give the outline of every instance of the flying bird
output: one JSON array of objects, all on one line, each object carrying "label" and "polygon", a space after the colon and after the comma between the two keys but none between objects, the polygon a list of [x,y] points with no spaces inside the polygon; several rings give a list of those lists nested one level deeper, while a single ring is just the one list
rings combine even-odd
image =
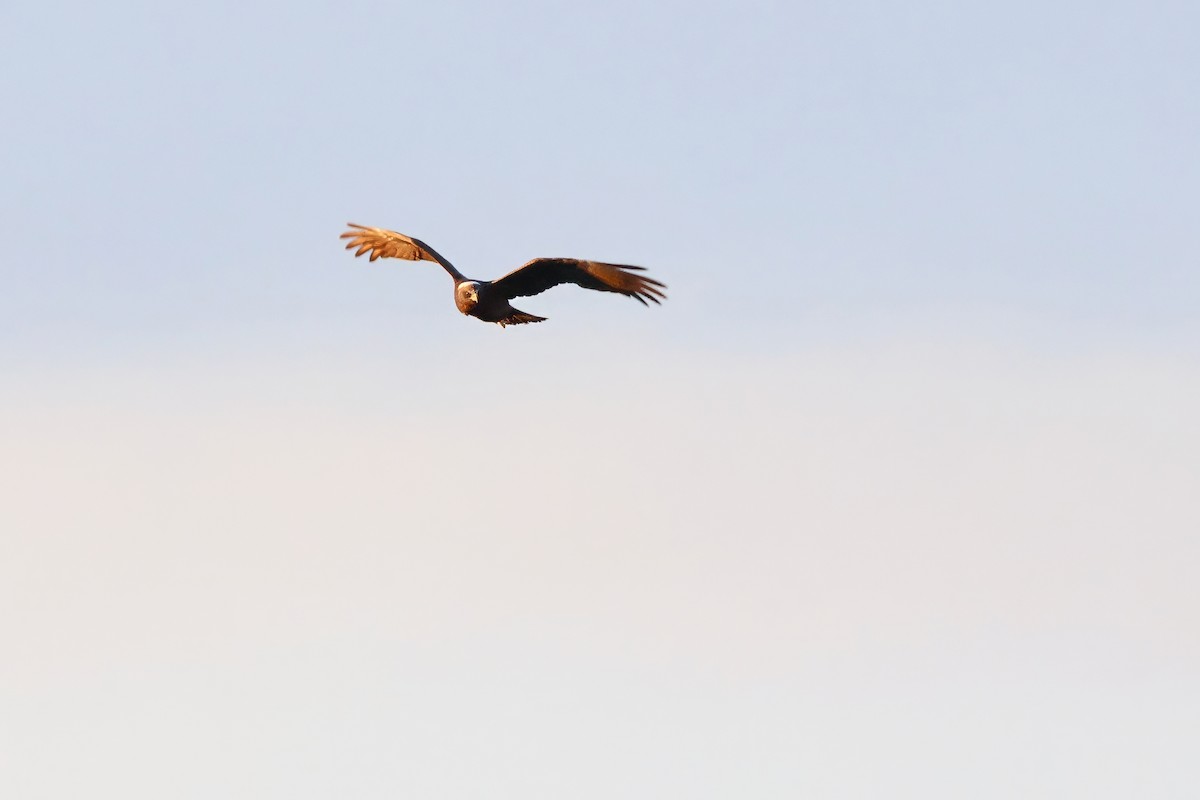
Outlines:
[{"label": "flying bird", "polygon": [[369,252],[371,262],[381,257],[436,262],[453,278],[455,304],[462,314],[503,326],[539,322],[547,319],[515,309],[509,302],[514,298],[536,295],[560,284],[572,283],[587,289],[619,293],[633,298],[646,305],[648,300],[656,304],[665,298],[663,283],[640,274],[645,268],[567,258],[536,258],[495,281],[469,280],[446,259],[420,240],[390,230],[347,223],[351,229],[338,237],[348,239],[347,250],[356,249],[355,257]]}]

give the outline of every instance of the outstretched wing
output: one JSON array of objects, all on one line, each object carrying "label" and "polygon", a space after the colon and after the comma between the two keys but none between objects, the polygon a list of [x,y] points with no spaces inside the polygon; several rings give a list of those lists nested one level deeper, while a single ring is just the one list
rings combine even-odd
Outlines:
[{"label": "outstretched wing", "polygon": [[663,283],[640,274],[642,267],[562,258],[537,258],[492,283],[492,287],[496,289],[507,299],[538,294],[559,284],[572,283],[588,289],[620,293],[632,297],[645,305],[647,300],[659,304],[661,299],[666,299]]},{"label": "outstretched wing", "polygon": [[424,260],[439,263],[455,280],[463,280],[464,276],[447,260],[423,242],[394,231],[348,223],[351,230],[341,234],[339,238],[351,240],[346,246],[347,250],[358,248],[354,256],[360,256],[369,251],[371,262],[381,257],[418,261]]}]

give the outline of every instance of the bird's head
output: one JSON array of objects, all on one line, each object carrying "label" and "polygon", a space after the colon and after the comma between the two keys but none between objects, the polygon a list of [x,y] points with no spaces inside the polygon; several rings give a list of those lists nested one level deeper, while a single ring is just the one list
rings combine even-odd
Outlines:
[{"label": "bird's head", "polygon": [[465,311],[470,308],[474,307],[479,301],[479,295],[480,283],[473,281],[464,281],[456,286],[456,303],[460,309]]}]

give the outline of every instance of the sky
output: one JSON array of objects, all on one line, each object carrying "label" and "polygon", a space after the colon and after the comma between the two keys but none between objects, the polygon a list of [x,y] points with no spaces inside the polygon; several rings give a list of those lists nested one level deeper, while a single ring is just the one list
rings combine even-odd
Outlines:
[{"label": "sky", "polygon": [[[1197,8],[1184,2],[918,3],[209,3],[192,7],[122,1],[19,4],[0,10],[0,243],[0,796],[52,798],[587,797],[1195,797],[1200,723],[1200,322]],[[548,322],[503,330],[457,314],[449,281],[435,265],[353,260],[336,238],[348,220],[418,235],[472,277],[493,278],[535,256],[572,256],[643,265],[670,287],[661,309],[565,286],[521,303]]]}]

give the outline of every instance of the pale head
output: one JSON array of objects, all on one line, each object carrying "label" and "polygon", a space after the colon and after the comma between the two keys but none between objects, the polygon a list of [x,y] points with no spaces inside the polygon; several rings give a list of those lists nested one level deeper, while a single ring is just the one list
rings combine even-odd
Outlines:
[{"label": "pale head", "polygon": [[456,305],[461,312],[466,314],[479,303],[479,291],[481,287],[481,283],[474,281],[464,281],[456,285],[455,294],[455,301]]}]

